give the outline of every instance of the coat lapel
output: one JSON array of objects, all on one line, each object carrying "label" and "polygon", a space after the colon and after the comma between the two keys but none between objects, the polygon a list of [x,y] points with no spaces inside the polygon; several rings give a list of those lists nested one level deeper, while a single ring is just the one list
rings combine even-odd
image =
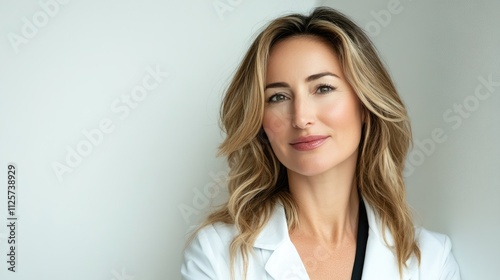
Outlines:
[{"label": "coat lapel", "polygon": [[270,276],[274,279],[299,279],[304,280],[309,279],[308,275],[303,265],[299,255],[296,250],[293,244],[283,244],[275,250],[271,255],[268,260],[265,266],[265,269]]},{"label": "coat lapel", "polygon": [[274,279],[309,279],[309,278],[298,253],[295,247],[289,238],[287,222],[283,206],[279,203],[275,206],[269,221],[257,238],[253,246],[262,250],[263,258],[267,260],[265,267],[266,272]]},{"label": "coat lapel", "polygon": [[[309,279],[305,268],[295,247],[289,238],[287,222],[283,206],[278,203],[275,207],[269,221],[257,238],[253,247],[260,249],[263,259],[267,260],[265,264],[265,269],[268,275],[277,280],[282,279]],[[378,279],[391,280],[399,280],[400,278],[396,257],[391,248],[394,244],[393,238],[389,230],[386,230],[387,245],[382,235],[382,226],[376,214],[368,204],[364,201],[369,225],[369,235],[366,250],[362,280]],[[403,269],[403,280],[419,280],[418,263],[415,257],[411,257],[407,262],[407,267]]]},{"label": "coat lapel", "polygon": [[[376,214],[370,206],[365,202],[369,226],[369,234],[366,251],[362,279],[366,280],[371,279],[400,279],[400,277],[398,268],[397,259],[391,248],[394,246],[394,241],[392,235],[387,228],[385,232],[387,243],[385,243],[382,232],[382,226]],[[407,267],[403,269],[403,276],[401,279],[408,280],[418,280],[418,264],[415,258],[412,256],[407,262]]]}]

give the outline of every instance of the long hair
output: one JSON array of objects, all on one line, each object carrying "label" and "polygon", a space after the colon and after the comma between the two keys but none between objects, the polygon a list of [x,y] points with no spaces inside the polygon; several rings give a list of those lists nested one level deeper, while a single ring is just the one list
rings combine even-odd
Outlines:
[{"label": "long hair", "polygon": [[310,15],[292,14],[275,19],[256,37],[237,70],[225,94],[221,108],[221,125],[226,137],[219,147],[219,154],[227,157],[229,168],[228,184],[229,198],[219,209],[209,215],[199,228],[218,222],[234,224],[238,232],[229,247],[231,274],[234,278],[234,267],[236,256],[241,254],[245,277],[248,269],[248,258],[255,240],[269,219],[276,201],[283,203],[289,229],[295,228],[298,222],[297,207],[288,190],[287,171],[274,154],[262,128],[265,99],[264,90],[267,65],[270,50],[277,42],[293,36],[315,36],[327,42],[338,57],[347,80],[357,95],[367,116],[363,125],[355,176],[355,180],[359,193],[380,217],[384,233],[387,228],[394,238],[394,250],[401,276],[406,261],[414,254],[420,261],[420,251],[416,242],[413,221],[405,197],[405,187],[403,177],[404,161],[412,140],[410,124],[406,109],[396,90],[392,81],[369,38],[356,24],[343,14],[331,8],[318,7]]}]

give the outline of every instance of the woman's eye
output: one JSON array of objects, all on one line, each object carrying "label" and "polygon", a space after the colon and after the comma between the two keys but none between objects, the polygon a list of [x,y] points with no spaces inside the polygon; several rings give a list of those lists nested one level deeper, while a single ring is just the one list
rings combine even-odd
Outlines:
[{"label": "woman's eye", "polygon": [[328,93],[336,89],[336,88],[330,85],[320,85],[317,89],[316,93],[323,94]]},{"label": "woman's eye", "polygon": [[275,94],[271,96],[268,100],[269,103],[276,103],[281,102],[287,100],[287,97],[281,94]]}]

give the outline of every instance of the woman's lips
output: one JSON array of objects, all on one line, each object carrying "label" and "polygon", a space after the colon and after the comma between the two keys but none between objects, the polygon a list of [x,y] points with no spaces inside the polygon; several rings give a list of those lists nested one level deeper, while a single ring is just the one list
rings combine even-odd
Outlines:
[{"label": "woman's lips", "polygon": [[320,146],[326,141],[329,136],[319,135],[314,135],[312,136],[300,137],[295,140],[289,144],[295,149],[301,151],[307,151],[315,149]]}]

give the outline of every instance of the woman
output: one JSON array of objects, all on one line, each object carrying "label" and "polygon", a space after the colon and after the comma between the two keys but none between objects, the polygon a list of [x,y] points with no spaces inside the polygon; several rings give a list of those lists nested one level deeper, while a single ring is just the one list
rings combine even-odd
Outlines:
[{"label": "woman", "polygon": [[405,197],[405,188],[402,174],[405,159],[411,140],[411,131],[407,112],[389,76],[370,41],[360,28],[344,15],[330,8],[316,8],[310,16],[296,14],[282,17],[271,22],[256,38],[237,71],[226,93],[221,110],[223,128],[227,135],[220,147],[220,154],[227,156],[230,169],[228,182],[229,196],[227,203],[207,217],[186,248],[182,270],[183,279],[421,279],[460,279],[458,266],[452,254],[449,238],[414,226]]}]

